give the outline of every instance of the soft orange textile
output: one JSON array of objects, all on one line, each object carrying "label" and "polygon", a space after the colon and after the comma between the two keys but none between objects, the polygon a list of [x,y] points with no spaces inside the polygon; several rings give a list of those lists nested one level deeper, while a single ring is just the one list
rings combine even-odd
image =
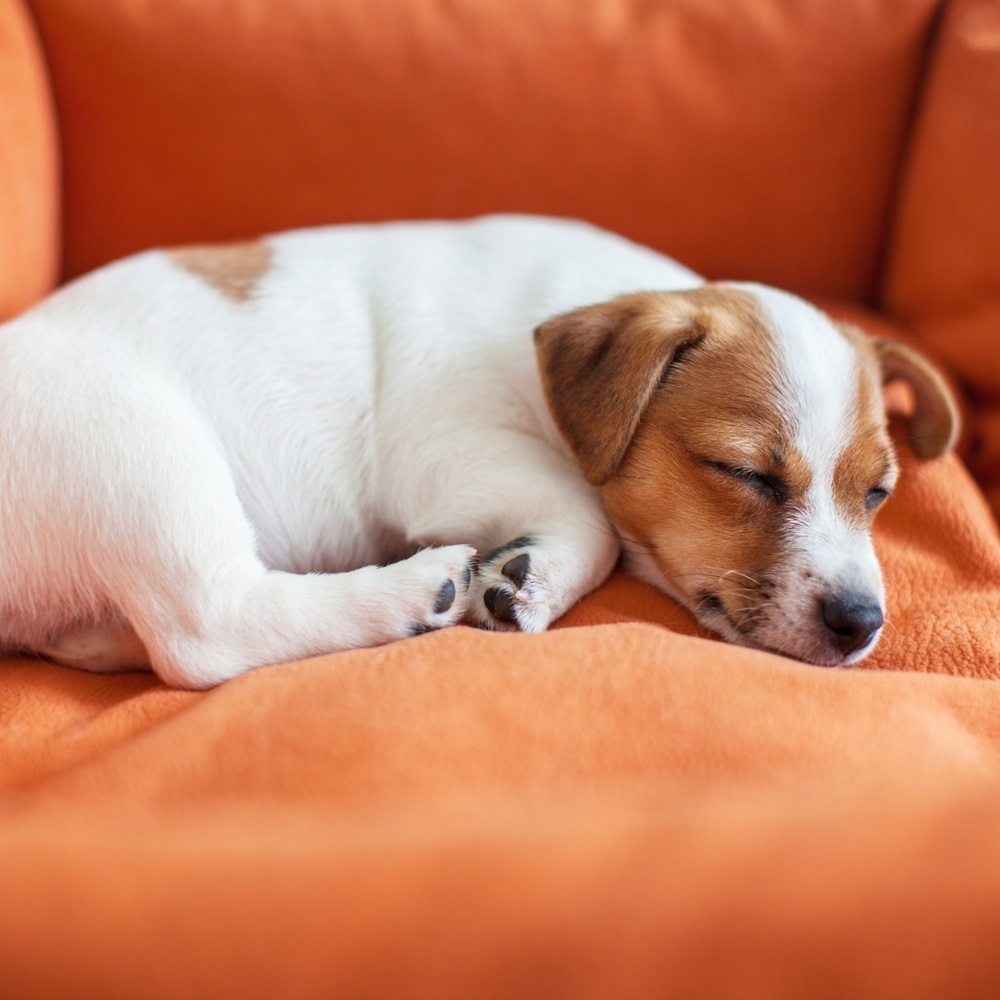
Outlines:
[{"label": "soft orange textile", "polygon": [[[889,592],[886,636],[862,670],[821,670],[714,641],[668,598],[619,573],[543,636],[504,636],[457,628],[374,649],[260,670],[205,694],[169,691],[146,674],[100,678],[30,660],[0,660],[0,997],[670,997],[995,996],[1000,978],[1000,540],[985,499],[958,458],[919,464],[903,448],[904,474],[875,531]],[[898,0],[765,1],[751,4],[550,0],[281,0],[33,0],[57,99],[65,156],[65,273],[159,242],[226,237],[302,223],[518,209],[581,215],[657,246],[714,276],[756,277],[808,291],[877,297],[912,318],[913,330],[840,303],[835,310],[874,332],[916,335],[971,389],[969,458],[1000,481],[1000,355],[993,153],[997,62],[981,1]],[[0,232],[0,308],[7,314],[42,291],[52,251],[53,147],[32,37],[17,3],[0,1],[0,139]],[[895,219],[889,259],[880,256],[890,218]]]},{"label": "soft orange textile", "polygon": [[57,165],[57,143],[47,78],[31,22],[21,0],[0,0],[0,317],[6,317],[30,305],[53,287],[59,263]]},{"label": "soft orange textile", "polygon": [[821,4],[766,0],[745,3],[545,0],[280,0],[188,0],[156,5],[143,0],[32,0],[53,73],[66,162],[66,272],[69,276],[151,244],[225,238],[322,222],[464,216],[503,209],[582,217],[663,250],[716,277],[740,276],[819,293],[870,297],[874,290],[881,240],[936,0],[841,0]]}]

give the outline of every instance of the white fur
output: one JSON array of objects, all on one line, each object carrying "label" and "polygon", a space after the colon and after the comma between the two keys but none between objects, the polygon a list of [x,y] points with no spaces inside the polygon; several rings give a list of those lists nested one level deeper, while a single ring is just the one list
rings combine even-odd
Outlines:
[{"label": "white fur", "polygon": [[[632,290],[682,290],[702,283],[696,275],[664,257],[581,223],[523,217],[492,217],[466,223],[407,223],[308,230],[268,238],[273,260],[248,301],[234,301],[159,250],[132,257],[78,280],[0,331],[0,647],[39,650],[63,662],[103,671],[127,667],[144,647],[149,664],[168,684],[207,687],[256,666],[391,640],[468,617],[496,628],[482,598],[489,587],[507,587],[521,629],[541,630],[608,575],[619,549],[595,489],[586,483],[551,421],[539,385],[531,339],[534,326],[555,314]],[[789,382],[803,399],[820,390],[823,435],[848,403],[826,376],[842,367],[827,341],[786,355]],[[830,555],[845,545],[820,489],[814,502],[814,545]],[[464,591],[470,557],[522,535],[531,541],[483,570]],[[505,584],[503,564],[523,550],[531,555],[531,575],[518,586]],[[786,301],[754,288],[779,328],[799,320]],[[825,470],[831,458],[804,421],[802,447]],[[433,610],[449,580],[458,592],[446,612]]]}]

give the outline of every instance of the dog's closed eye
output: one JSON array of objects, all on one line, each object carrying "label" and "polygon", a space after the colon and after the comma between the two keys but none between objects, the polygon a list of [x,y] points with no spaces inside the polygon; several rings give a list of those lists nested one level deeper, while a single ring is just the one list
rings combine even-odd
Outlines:
[{"label": "dog's closed eye", "polygon": [[776,475],[756,471],[740,466],[735,466],[720,461],[710,460],[705,463],[712,469],[724,476],[738,481],[744,484],[760,496],[779,504],[785,502],[788,497],[788,486],[782,478]]}]

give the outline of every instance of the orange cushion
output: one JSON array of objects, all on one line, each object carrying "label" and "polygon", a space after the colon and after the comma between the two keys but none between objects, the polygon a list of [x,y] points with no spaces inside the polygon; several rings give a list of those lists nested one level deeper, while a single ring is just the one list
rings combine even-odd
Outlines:
[{"label": "orange cushion", "polygon": [[873,293],[879,249],[923,51],[937,0],[838,0],[808,4],[761,0],[748,4],[622,0],[590,5],[573,0],[464,0],[447,4],[408,0],[286,0],[272,4],[241,0],[151,4],[146,0],[33,0],[54,80],[64,138],[67,210],[66,275],[152,244],[229,237],[319,222],[459,216],[506,209],[583,217],[666,251],[709,275],[754,278],[810,291],[862,296]]},{"label": "orange cushion", "polygon": [[58,230],[57,145],[53,114],[44,64],[40,55],[35,34],[21,0],[1,0],[0,5],[0,320],[6,319],[41,297],[54,285],[59,255]]}]

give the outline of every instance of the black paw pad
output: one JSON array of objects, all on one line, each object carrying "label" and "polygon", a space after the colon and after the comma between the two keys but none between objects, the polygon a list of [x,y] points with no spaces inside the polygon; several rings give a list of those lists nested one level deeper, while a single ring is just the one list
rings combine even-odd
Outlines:
[{"label": "black paw pad", "polygon": [[456,594],[456,590],[454,582],[449,578],[438,592],[437,598],[433,608],[434,614],[441,614],[450,609],[454,602]]},{"label": "black paw pad", "polygon": [[483,597],[484,604],[494,617],[502,621],[515,622],[514,604],[513,599],[506,591],[499,587],[491,587],[484,592]]},{"label": "black paw pad", "polygon": [[431,626],[415,622],[409,625],[407,630],[408,636],[416,636],[424,634],[434,630]]},{"label": "black paw pad", "polygon": [[517,556],[505,563],[501,570],[502,574],[514,584],[519,589],[523,586],[528,573],[530,569],[530,555],[526,553]]},{"label": "black paw pad", "polygon": [[483,566],[493,562],[505,553],[519,549],[527,548],[534,544],[534,539],[529,536],[519,536],[502,545],[491,550],[483,556],[481,562]]}]

